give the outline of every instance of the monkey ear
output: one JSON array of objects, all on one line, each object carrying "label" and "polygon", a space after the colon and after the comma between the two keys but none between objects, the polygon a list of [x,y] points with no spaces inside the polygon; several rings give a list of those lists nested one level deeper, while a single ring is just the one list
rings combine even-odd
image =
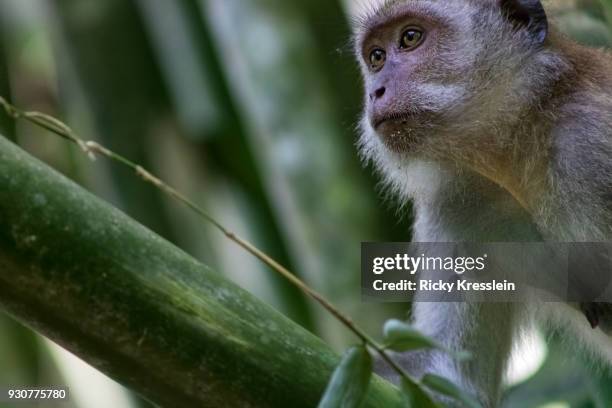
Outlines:
[{"label": "monkey ear", "polygon": [[521,27],[527,29],[538,44],[542,44],[546,39],[548,32],[548,20],[544,8],[539,0],[499,0],[501,8],[504,13],[511,22],[517,27]]}]

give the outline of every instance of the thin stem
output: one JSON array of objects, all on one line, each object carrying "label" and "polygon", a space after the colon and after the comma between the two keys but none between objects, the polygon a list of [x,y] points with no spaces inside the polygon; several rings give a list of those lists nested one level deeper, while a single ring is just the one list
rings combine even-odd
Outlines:
[{"label": "thin stem", "polygon": [[257,258],[317,302],[330,313],[358,338],[378,353],[389,365],[399,375],[407,381],[415,383],[413,379],[395,362],[382,346],[373,339],[347,316],[340,311],[322,295],[310,287],[293,273],[254,245],[229,230],[190,199],[141,166],[101,145],[94,141],[86,141],[77,136],[70,127],[53,117],[39,112],[23,111],[10,104],[7,100],[0,96],[0,105],[8,116],[16,120],[22,119],[72,142],[78,145],[91,159],[95,159],[96,155],[102,156],[119,163],[131,169],[146,182],[154,186],[185,205],[222,233],[229,239]]}]

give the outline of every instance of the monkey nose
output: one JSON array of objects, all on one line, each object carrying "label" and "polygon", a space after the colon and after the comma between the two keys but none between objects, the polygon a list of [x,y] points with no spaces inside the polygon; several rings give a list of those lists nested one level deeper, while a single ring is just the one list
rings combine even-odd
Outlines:
[{"label": "monkey nose", "polygon": [[373,101],[377,99],[379,99],[383,97],[386,91],[386,89],[385,87],[381,87],[377,89],[372,93],[370,95],[370,100]]}]

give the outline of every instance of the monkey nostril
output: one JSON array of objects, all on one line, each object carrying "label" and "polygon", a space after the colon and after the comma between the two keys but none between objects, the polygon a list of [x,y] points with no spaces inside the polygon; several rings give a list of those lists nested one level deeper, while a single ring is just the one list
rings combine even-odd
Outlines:
[{"label": "monkey nostril", "polygon": [[386,90],[386,88],[384,87],[382,87],[378,89],[372,94],[370,96],[372,100],[376,99],[380,99],[385,94]]}]

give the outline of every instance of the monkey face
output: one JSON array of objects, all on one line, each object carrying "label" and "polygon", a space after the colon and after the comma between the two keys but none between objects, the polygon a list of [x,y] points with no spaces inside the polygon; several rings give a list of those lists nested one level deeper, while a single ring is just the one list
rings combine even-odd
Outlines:
[{"label": "monkey face", "polygon": [[422,2],[407,2],[388,9],[369,19],[358,45],[366,93],[364,125],[390,148],[399,151],[409,151],[415,149],[435,124],[436,117],[460,103],[465,93],[460,74],[470,66],[469,61],[452,58],[452,51],[444,44],[456,44],[462,40],[461,29],[436,14],[436,8]]},{"label": "monkey face", "polygon": [[467,143],[475,147],[483,144],[476,139],[466,140],[465,134],[484,134],[483,125],[493,125],[513,91],[514,84],[519,80],[525,55],[533,51],[545,38],[547,23],[539,1],[517,0],[448,1],[424,0],[396,0],[386,2],[371,14],[364,17],[357,28],[356,50],[362,69],[365,88],[365,110],[362,122],[363,139],[374,138],[378,141],[362,140],[362,144],[371,147],[378,142],[392,152],[405,154],[452,155],[459,144],[463,144],[463,152]]}]

